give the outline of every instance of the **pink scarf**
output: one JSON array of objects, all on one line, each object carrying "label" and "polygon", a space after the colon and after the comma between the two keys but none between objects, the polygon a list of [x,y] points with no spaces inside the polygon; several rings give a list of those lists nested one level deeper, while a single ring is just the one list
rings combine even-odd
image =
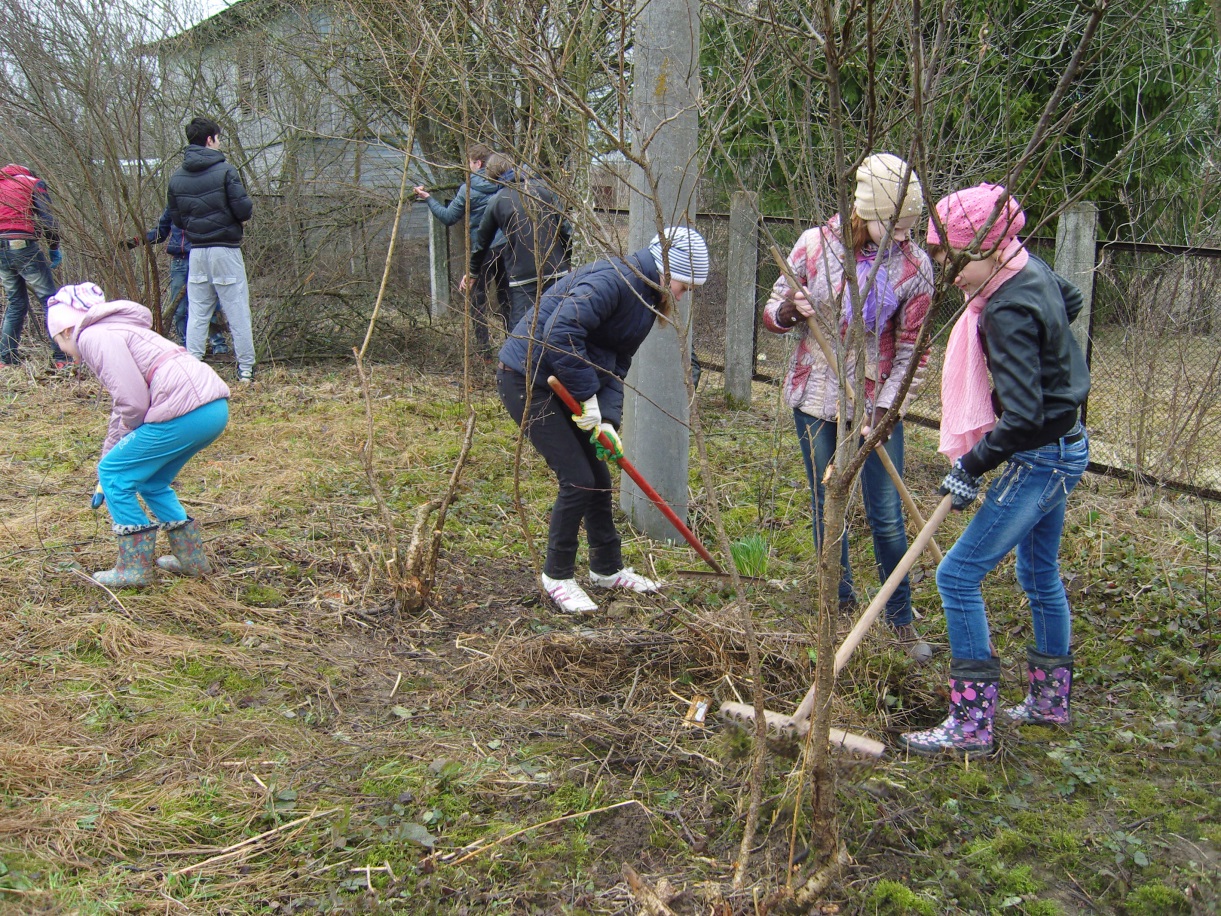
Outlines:
[{"label": "pink scarf", "polygon": [[953,328],[947,343],[942,376],[942,410],[939,451],[954,461],[971,450],[995,425],[996,419],[992,404],[988,368],[978,329],[980,315],[990,298],[1000,286],[1026,266],[1030,256],[1016,237],[1005,248],[997,271],[968,301],[965,310]]}]

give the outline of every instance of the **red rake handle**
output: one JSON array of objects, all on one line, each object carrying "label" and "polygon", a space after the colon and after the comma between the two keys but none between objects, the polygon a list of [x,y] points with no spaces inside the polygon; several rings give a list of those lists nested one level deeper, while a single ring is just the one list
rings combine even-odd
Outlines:
[{"label": "red rake handle", "polygon": [[[615,460],[623,472],[631,478],[685,539],[703,560],[717,573],[724,575],[724,571],[696,536],[640,473],[630,461],[620,455]],[[551,375],[548,379],[549,386],[574,415],[580,415],[584,410],[559,379]],[[615,450],[614,444],[600,431],[597,439],[607,451],[614,456]]]}]

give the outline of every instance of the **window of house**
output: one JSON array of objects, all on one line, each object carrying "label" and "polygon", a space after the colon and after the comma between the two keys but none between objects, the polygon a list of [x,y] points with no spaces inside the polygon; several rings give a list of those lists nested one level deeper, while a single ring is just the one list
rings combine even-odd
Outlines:
[{"label": "window of house", "polygon": [[271,92],[270,83],[270,68],[265,49],[257,48],[249,48],[238,53],[238,106],[243,115],[252,115],[258,113],[266,113],[270,103]]}]

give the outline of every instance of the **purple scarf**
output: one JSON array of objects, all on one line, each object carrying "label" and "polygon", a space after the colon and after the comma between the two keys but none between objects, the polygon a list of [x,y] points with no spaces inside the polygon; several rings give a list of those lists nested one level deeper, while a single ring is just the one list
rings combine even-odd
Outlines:
[{"label": "purple scarf", "polygon": [[[866,329],[876,335],[891,319],[899,307],[899,302],[893,286],[889,282],[886,266],[879,266],[873,283],[864,299],[862,317]],[[857,269],[858,289],[863,290],[877,254],[864,257],[858,256]],[[843,321],[849,324],[853,316],[851,298],[846,289],[843,298]]]}]

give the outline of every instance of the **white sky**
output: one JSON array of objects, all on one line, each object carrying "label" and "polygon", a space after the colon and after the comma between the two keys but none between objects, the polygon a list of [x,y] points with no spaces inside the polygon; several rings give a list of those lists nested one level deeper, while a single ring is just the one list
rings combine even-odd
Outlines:
[{"label": "white sky", "polygon": [[223,10],[239,0],[187,0],[185,7],[191,11],[187,18],[194,23],[201,21]]}]

